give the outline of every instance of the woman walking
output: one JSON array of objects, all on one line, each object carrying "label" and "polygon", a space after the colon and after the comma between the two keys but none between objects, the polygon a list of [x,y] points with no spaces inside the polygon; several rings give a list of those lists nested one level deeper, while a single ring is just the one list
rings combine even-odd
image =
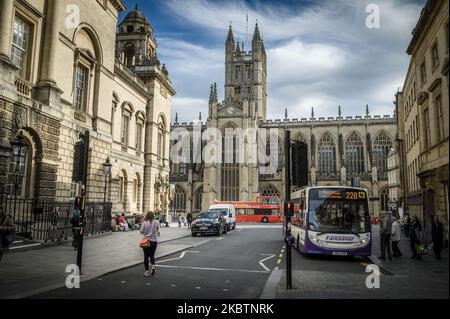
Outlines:
[{"label": "woman walking", "polygon": [[[156,270],[155,257],[156,247],[157,249],[158,238],[160,235],[160,227],[159,222],[155,221],[155,216],[153,212],[148,212],[145,217],[141,227],[140,232],[148,242],[148,244],[143,246],[144,256],[144,262],[145,272],[144,274],[147,278],[151,275],[155,275]],[[151,271],[149,271],[149,258],[151,265]]]}]

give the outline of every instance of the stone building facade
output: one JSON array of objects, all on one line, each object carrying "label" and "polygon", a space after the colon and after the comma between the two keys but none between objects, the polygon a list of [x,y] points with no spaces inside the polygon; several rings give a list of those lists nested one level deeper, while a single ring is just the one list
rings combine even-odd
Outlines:
[{"label": "stone building facade", "polygon": [[[157,45],[151,25],[138,7],[128,13],[118,27],[119,13],[126,9],[120,0],[71,1],[65,0],[1,0],[0,8],[0,187],[10,193],[12,184],[19,184],[18,197],[67,201],[80,193],[80,184],[73,180],[75,146],[81,133],[90,130],[89,174],[87,188],[87,201],[102,202],[106,193],[106,201],[113,202],[113,211],[138,213],[148,210],[167,210],[169,193],[169,150],[171,98],[175,94],[166,67],[161,65],[156,56]],[[27,143],[19,163],[13,155],[11,143],[21,133]],[[103,166],[108,157],[112,165],[110,176],[104,177]],[[20,176],[14,182],[11,176]]]},{"label": "stone building facade", "polygon": [[412,39],[407,49],[407,54],[411,56],[410,64],[403,88],[397,95],[396,102],[398,113],[398,122],[401,145],[402,165],[405,175],[406,208],[411,215],[419,217],[425,223],[429,223],[431,216],[438,215],[448,231],[449,209],[448,201],[449,125],[449,64],[449,1],[429,0],[424,7],[418,22],[413,31]]},{"label": "stone building facade", "polygon": [[[235,42],[231,26],[225,44],[225,99],[219,103],[217,88],[215,84],[211,87],[207,122],[201,122],[201,117],[197,123],[179,123],[178,119],[172,124],[173,136],[172,149],[182,139],[183,132],[190,132],[191,140],[194,132],[204,132],[204,139],[209,140],[208,130],[217,129],[223,133],[228,129],[243,131],[253,129],[258,136],[265,136],[266,141],[259,142],[255,151],[242,151],[240,163],[208,163],[203,159],[195,163],[191,160],[172,164],[171,181],[175,186],[174,208],[180,211],[198,211],[206,208],[216,200],[231,200],[250,201],[255,199],[257,195],[277,195],[284,199],[285,182],[284,165],[284,133],[287,128],[291,131],[292,142],[300,140],[306,142],[308,148],[309,184],[314,185],[350,185],[353,178],[358,178],[362,187],[368,188],[372,201],[372,207],[375,214],[388,208],[387,155],[394,145],[397,131],[396,118],[392,116],[371,116],[367,105],[365,116],[342,117],[341,107],[337,108],[337,117],[317,118],[313,109],[310,116],[298,119],[289,119],[287,112],[284,120],[270,120],[266,118],[267,98],[267,64],[264,44],[257,24],[255,29],[250,52],[244,51],[240,44]],[[271,171],[265,171],[266,164],[251,161],[259,153],[277,158],[277,167]],[[239,144],[249,144],[246,138],[236,141],[232,138],[229,142],[237,149]],[[225,145],[227,139],[225,136],[221,148]],[[234,160],[238,151],[233,151]],[[205,149],[205,141],[200,146]],[[279,140],[272,144],[271,139]]]}]

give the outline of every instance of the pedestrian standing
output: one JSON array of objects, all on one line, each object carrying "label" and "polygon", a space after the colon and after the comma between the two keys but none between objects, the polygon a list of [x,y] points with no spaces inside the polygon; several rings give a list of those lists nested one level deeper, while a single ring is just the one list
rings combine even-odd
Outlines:
[{"label": "pedestrian standing", "polygon": [[401,239],[401,226],[397,218],[393,218],[392,231],[391,238],[392,244],[392,248],[393,256],[396,257],[400,257],[402,256],[401,252],[399,248],[399,243]]},{"label": "pedestrian standing", "polygon": [[179,212],[177,218],[178,227],[181,227],[182,223],[181,215]]},{"label": "pedestrian standing", "polygon": [[420,246],[422,228],[420,222],[417,217],[413,217],[412,220],[412,226],[411,224],[409,239],[410,237],[410,247],[413,254],[411,258],[420,260],[422,259],[421,254],[421,252],[417,250],[417,246]]},{"label": "pedestrian standing", "polygon": [[431,234],[433,245],[434,252],[436,260],[437,259],[441,259],[441,251],[443,246],[444,238],[444,232],[442,222],[441,224],[437,215],[433,217],[433,219],[431,227]]},{"label": "pedestrian standing", "polygon": [[393,220],[390,214],[386,214],[381,221],[380,229],[381,243],[381,254],[380,259],[386,259],[386,249],[387,251],[389,260],[392,260],[391,247],[391,242],[390,244],[391,237]]},{"label": "pedestrian standing", "polygon": [[78,249],[78,245],[81,233],[82,226],[82,219],[79,210],[75,210],[72,215],[71,221],[70,222],[72,226],[72,230],[73,238],[72,245],[76,251],[77,247]]},{"label": "pedestrian standing", "polygon": [[12,216],[8,214],[4,213],[4,212],[0,207],[0,260],[1,262],[4,252],[8,250],[10,245],[14,240],[14,233],[15,227],[14,225]]},{"label": "pedestrian standing", "polygon": [[[145,272],[144,274],[147,278],[151,275],[155,275],[156,270],[155,255],[158,243],[158,238],[160,235],[160,224],[155,220],[155,216],[153,212],[147,212],[140,230],[140,233],[144,236],[144,240],[147,240],[148,245],[142,246],[144,254],[144,262]],[[151,265],[151,271],[149,271],[149,258]]]},{"label": "pedestrian standing", "polygon": [[191,226],[193,219],[192,214],[190,211],[187,215],[187,218],[188,228],[191,228]]}]

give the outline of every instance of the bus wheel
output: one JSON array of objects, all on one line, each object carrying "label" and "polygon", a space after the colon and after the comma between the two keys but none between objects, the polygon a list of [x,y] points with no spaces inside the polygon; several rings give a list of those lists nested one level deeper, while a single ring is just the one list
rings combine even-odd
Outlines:
[{"label": "bus wheel", "polygon": [[297,236],[297,250],[300,250],[300,246],[299,241],[300,237],[299,239],[299,233]]},{"label": "bus wheel", "polygon": [[265,218],[262,218],[262,222],[264,223],[268,223],[269,221],[267,217],[263,217]]}]

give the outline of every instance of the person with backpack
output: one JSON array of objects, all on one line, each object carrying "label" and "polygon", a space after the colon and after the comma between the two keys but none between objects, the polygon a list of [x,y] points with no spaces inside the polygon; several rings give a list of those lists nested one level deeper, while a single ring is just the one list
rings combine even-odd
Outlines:
[{"label": "person with backpack", "polygon": [[[144,237],[141,241],[139,245],[143,248],[144,256],[144,263],[145,271],[144,275],[147,277],[155,275],[156,270],[155,255],[158,243],[158,238],[160,235],[160,226],[159,222],[155,220],[155,216],[153,212],[147,212],[141,227],[140,232]],[[151,265],[151,271],[149,271],[149,258]]]},{"label": "person with backpack", "polygon": [[81,236],[81,230],[83,226],[83,221],[79,210],[75,210],[72,215],[71,221],[70,222],[72,226],[73,239],[72,244],[72,245],[76,251],[77,250],[79,241]]},{"label": "person with backpack", "polygon": [[4,252],[8,250],[10,245],[14,240],[14,235],[15,227],[13,221],[13,219],[11,215],[7,214],[1,209],[0,210],[0,238],[1,236],[0,245],[0,260],[1,262]]}]

